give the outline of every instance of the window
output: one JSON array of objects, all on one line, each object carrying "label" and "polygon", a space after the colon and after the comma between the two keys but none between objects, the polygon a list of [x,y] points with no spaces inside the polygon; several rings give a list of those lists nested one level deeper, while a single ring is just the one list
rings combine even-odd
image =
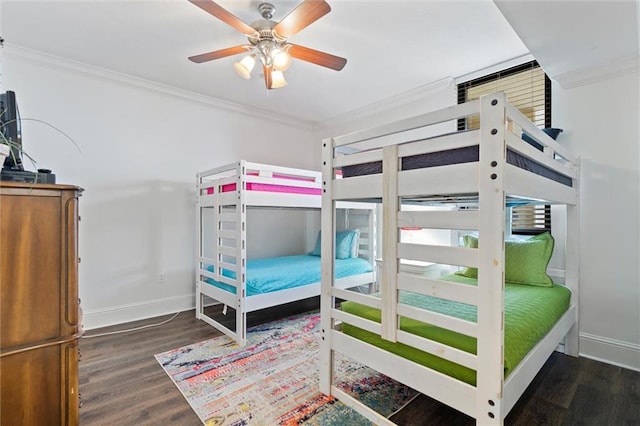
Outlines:
[{"label": "window", "polygon": [[550,205],[529,205],[525,206],[520,206],[512,208],[512,234],[534,235],[551,230],[551,212]]},{"label": "window", "polygon": [[[536,61],[527,63],[466,82],[457,85],[458,103],[463,103],[497,91],[504,91],[510,103],[516,107],[535,124],[540,128],[551,127],[551,83],[549,79]],[[549,205],[536,205],[534,206],[521,206],[512,208],[512,234],[538,234],[551,229],[551,210]],[[479,127],[479,117],[471,117],[467,119],[458,120],[458,130],[475,129]]]}]

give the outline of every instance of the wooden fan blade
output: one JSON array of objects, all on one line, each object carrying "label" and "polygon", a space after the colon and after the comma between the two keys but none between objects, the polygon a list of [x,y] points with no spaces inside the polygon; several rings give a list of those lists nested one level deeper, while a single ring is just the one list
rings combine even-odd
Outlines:
[{"label": "wooden fan blade", "polygon": [[305,0],[279,22],[273,29],[278,38],[288,38],[297,33],[306,27],[331,11],[329,4],[323,0]]},{"label": "wooden fan blade", "polygon": [[271,75],[272,69],[273,68],[263,65],[263,70],[265,81],[265,85],[268,90],[272,89],[272,73]]},{"label": "wooden fan blade", "polygon": [[246,52],[252,48],[250,45],[240,45],[238,46],[231,47],[224,49],[218,50],[202,54],[189,57],[188,59],[196,63],[201,63],[213,60]]},{"label": "wooden fan blade", "polygon": [[292,57],[298,59],[338,71],[343,69],[347,62],[345,58],[340,57],[299,45],[290,44],[289,53]]},{"label": "wooden fan blade", "polygon": [[252,27],[211,0],[188,0],[193,4],[229,25],[246,35],[258,35],[258,32]]}]

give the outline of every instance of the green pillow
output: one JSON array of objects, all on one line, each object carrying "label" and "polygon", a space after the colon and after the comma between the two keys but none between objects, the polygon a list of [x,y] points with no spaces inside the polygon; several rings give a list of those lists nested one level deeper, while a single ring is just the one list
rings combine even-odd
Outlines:
[{"label": "green pillow", "polygon": [[[467,234],[463,236],[464,246],[468,248],[478,248],[478,239],[476,236]],[[455,272],[455,274],[467,277],[477,279],[477,268],[470,267],[466,267],[459,271]]]},{"label": "green pillow", "polygon": [[[549,231],[524,240],[509,240],[505,241],[505,281],[511,283],[550,287],[553,283],[552,279],[547,275],[546,270],[552,254],[554,246],[554,240]],[[478,248],[478,238],[472,235],[463,236],[465,247],[472,248]],[[464,268],[463,270],[456,272],[456,274],[472,278],[477,278],[477,268]]]}]

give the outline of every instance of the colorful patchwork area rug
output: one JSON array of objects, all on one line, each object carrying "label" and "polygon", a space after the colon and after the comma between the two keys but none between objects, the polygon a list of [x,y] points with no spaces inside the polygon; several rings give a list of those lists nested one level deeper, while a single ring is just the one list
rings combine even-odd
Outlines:
[{"label": "colorful patchwork area rug", "polygon": [[[248,329],[248,344],[241,348],[228,337],[223,336],[172,350],[155,356],[205,425],[341,425],[371,425],[369,421],[350,408],[333,398],[319,392],[319,332],[320,314],[314,313],[287,318]],[[336,384],[342,389],[385,416],[389,416],[404,406],[418,394],[414,390],[345,357],[335,359]]]}]

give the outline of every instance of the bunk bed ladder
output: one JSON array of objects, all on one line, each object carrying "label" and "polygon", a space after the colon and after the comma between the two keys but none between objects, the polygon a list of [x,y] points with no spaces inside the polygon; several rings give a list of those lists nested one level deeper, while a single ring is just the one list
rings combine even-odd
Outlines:
[{"label": "bunk bed ladder", "polygon": [[196,319],[200,320],[203,307],[203,296],[200,290],[200,286],[201,276],[200,271],[202,268],[202,262],[201,260],[204,254],[204,248],[202,238],[202,210],[203,208],[201,204],[202,200],[202,178],[197,174],[196,191],[196,222],[197,226],[196,235],[196,252],[197,258],[195,268],[195,313]]}]

